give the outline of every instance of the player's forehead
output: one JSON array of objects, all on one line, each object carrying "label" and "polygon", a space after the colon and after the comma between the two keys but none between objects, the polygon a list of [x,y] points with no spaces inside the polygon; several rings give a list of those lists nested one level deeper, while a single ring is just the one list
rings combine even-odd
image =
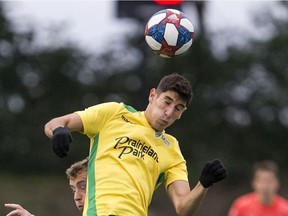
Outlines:
[{"label": "player's forehead", "polygon": [[267,170],[259,170],[255,172],[254,178],[257,179],[276,179],[277,177],[275,173],[271,171]]},{"label": "player's forehead", "polygon": [[75,186],[80,183],[85,182],[86,184],[87,177],[87,173],[86,171],[82,171],[78,173],[75,177],[71,177],[69,180],[69,182],[71,186]]}]

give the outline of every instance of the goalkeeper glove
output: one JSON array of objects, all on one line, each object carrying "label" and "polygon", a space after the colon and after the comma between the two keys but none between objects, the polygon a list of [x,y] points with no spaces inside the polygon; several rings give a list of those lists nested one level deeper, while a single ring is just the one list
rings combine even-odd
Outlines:
[{"label": "goalkeeper glove", "polygon": [[201,175],[199,179],[200,182],[204,188],[207,188],[213,185],[213,183],[215,183],[222,180],[227,177],[227,172],[221,161],[217,159],[214,159],[216,160],[206,162],[206,163],[203,169]]},{"label": "goalkeeper glove", "polygon": [[53,130],[53,135],[51,140],[53,149],[56,154],[57,155],[61,158],[66,157],[69,150],[69,146],[73,139],[71,134],[66,127],[61,126]]}]

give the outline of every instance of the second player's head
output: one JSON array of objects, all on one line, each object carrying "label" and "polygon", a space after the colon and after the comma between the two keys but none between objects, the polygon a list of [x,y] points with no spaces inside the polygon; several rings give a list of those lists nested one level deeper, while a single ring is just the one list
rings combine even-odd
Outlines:
[{"label": "second player's head", "polygon": [[66,171],[67,178],[69,179],[69,183],[74,195],[74,200],[77,207],[81,212],[83,211],[85,199],[86,191],[86,186],[88,167],[88,158],[84,159],[71,165]]},{"label": "second player's head", "polygon": [[253,168],[253,175],[252,186],[253,190],[259,194],[261,202],[265,204],[269,204],[272,200],[274,195],[278,192],[279,188],[278,169],[278,165],[273,161],[267,160],[262,161],[256,162]]}]

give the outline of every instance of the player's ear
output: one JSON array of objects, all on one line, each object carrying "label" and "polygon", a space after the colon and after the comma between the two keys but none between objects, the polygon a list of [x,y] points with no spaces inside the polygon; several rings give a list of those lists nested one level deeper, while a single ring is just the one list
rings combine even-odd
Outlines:
[{"label": "player's ear", "polygon": [[156,90],[157,89],[153,88],[150,90],[149,99],[149,103],[151,103],[156,97]]},{"label": "player's ear", "polygon": [[185,107],[182,112],[183,113],[180,113],[177,119],[179,120],[182,116],[182,115],[187,109],[187,107]]}]

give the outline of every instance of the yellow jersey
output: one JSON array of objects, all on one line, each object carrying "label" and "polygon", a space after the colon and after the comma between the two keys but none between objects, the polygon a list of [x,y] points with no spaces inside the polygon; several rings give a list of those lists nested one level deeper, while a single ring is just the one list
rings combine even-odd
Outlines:
[{"label": "yellow jersey", "polygon": [[177,140],[172,136],[164,132],[156,132],[151,127],[144,116],[144,112],[140,112],[131,107],[122,103],[110,102],[93,106],[81,111],[76,112],[80,117],[83,123],[84,132],[90,139],[90,149],[86,195],[83,216],[106,216],[110,215],[125,216],[146,216],[148,213],[148,207],[151,201],[154,190],[163,182],[166,187],[177,180],[183,180],[188,181],[186,163],[181,153]]}]

